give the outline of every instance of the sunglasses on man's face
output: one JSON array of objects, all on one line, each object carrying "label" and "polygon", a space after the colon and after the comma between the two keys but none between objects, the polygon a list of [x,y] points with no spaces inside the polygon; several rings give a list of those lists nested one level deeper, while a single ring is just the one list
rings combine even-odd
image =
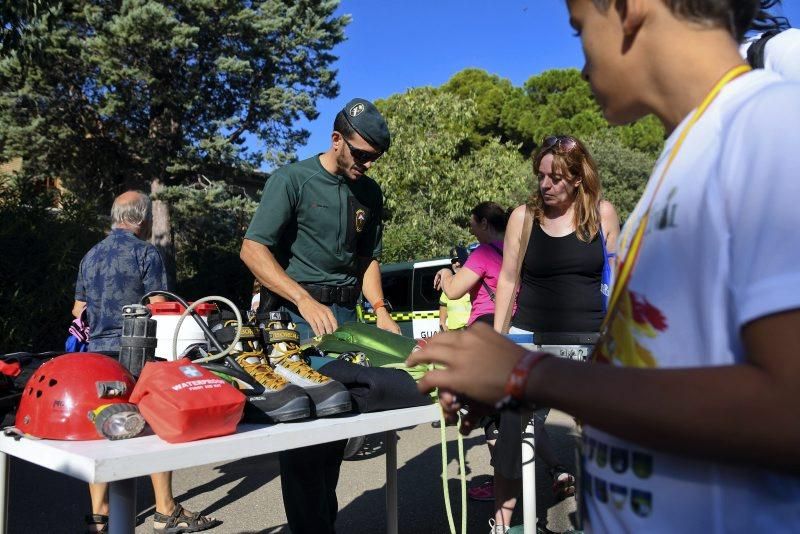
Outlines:
[{"label": "sunglasses on man's face", "polygon": [[349,149],[351,154],[356,161],[360,163],[366,163],[373,162],[380,158],[384,154],[381,152],[372,152],[363,150],[356,148],[342,136],[343,141],[347,145]]},{"label": "sunglasses on man's face", "polygon": [[570,136],[549,136],[544,138],[542,145],[542,150],[547,150],[554,147],[560,151],[569,152],[577,146],[577,142],[576,139]]}]

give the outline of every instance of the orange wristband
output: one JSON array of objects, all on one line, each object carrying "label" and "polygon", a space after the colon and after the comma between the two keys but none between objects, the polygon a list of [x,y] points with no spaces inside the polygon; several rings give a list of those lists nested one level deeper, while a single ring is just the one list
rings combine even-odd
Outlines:
[{"label": "orange wristband", "polygon": [[551,354],[544,352],[538,352],[526,351],[512,370],[509,376],[504,390],[505,396],[498,404],[498,408],[513,407],[518,407],[524,399],[526,386],[531,369]]},{"label": "orange wristband", "polygon": [[379,299],[376,303],[372,305],[373,311],[377,311],[378,308],[384,307],[386,306],[385,303],[384,299]]}]

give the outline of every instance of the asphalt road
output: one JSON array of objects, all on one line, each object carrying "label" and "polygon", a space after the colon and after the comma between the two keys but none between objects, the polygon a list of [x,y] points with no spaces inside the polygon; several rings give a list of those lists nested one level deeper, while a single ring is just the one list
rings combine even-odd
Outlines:
[{"label": "asphalt road", "polygon": [[[191,510],[201,510],[223,520],[224,524],[209,532],[217,534],[265,534],[288,533],[282,503],[277,455],[264,455],[231,462],[178,471],[174,474],[174,492],[177,500]],[[89,511],[88,492],[84,483],[14,459],[11,466],[8,533],[12,534],[84,532],[83,516]],[[447,534],[449,530],[445,509],[441,476],[440,431],[427,424],[398,432],[398,474],[399,532],[412,534]],[[337,492],[340,506],[336,529],[341,533],[385,533],[385,460],[382,439],[370,436],[364,450],[353,460],[344,462]],[[548,527],[557,533],[569,530],[575,522],[575,501],[571,498],[556,504],[551,494],[549,477],[541,470],[537,471],[537,500],[540,515],[548,514]],[[468,485],[485,481],[491,477],[488,452],[482,434],[476,432],[464,439]],[[547,427],[565,464],[574,466],[574,426],[571,418],[553,410],[547,421]],[[450,426],[447,430],[448,486],[456,528],[460,529],[461,504],[455,429]],[[149,479],[142,478],[137,483],[137,534],[152,533],[153,495]],[[493,503],[467,501],[468,533],[488,533],[488,520],[493,514]],[[521,521],[521,504],[516,511],[514,524]]]}]

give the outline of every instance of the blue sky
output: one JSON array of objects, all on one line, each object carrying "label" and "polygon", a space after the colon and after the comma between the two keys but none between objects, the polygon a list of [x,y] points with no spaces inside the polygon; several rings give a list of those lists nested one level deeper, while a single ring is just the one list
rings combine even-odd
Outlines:
[{"label": "blue sky", "polygon": [[[351,14],[352,20],[345,30],[347,40],[334,49],[341,92],[336,99],[318,101],[319,118],[312,122],[303,121],[298,124],[311,132],[309,143],[296,151],[301,160],[328,149],[333,118],[347,101],[357,96],[373,100],[390,96],[413,87],[441,85],[457,72],[468,67],[477,67],[510,80],[515,85],[521,85],[531,76],[548,69],[583,66],[580,42],[568,24],[567,12],[564,0],[404,0],[342,0],[337,14]],[[795,27],[800,27],[800,6],[798,0],[784,0],[783,12]]]}]

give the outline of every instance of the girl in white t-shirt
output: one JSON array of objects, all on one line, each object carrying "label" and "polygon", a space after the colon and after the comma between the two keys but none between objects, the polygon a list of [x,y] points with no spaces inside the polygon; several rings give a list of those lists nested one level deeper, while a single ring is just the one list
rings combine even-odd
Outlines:
[{"label": "girl in white t-shirt", "polygon": [[469,398],[470,413],[462,424],[462,432],[474,428],[483,404],[551,406],[568,412],[584,423],[582,496],[587,532],[708,533],[796,531],[800,519],[800,248],[797,236],[800,189],[800,86],[766,70],[750,72],[737,47],[760,5],[757,0],[568,0],[570,23],[581,40],[586,61],[583,73],[609,122],[623,124],[653,113],[662,121],[669,136],[646,189],[619,238],[617,278],[594,363],[582,364],[525,351],[480,325],[464,333],[438,336],[409,358],[409,364],[440,363],[445,367],[428,373],[420,382],[421,389],[439,388],[441,404],[453,418],[461,407],[461,394]]}]

